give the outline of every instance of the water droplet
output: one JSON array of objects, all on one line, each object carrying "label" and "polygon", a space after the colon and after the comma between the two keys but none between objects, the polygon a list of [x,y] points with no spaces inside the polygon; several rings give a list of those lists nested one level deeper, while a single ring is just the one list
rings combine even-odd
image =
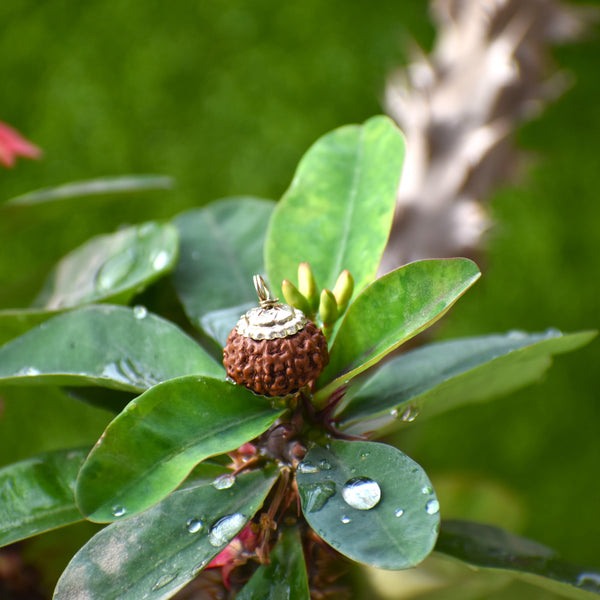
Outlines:
[{"label": "water droplet", "polygon": [[30,366],[25,368],[18,372],[19,377],[20,376],[35,376],[40,375],[41,372],[37,369],[34,367]]},{"label": "water droplet", "polygon": [[204,569],[209,562],[209,560],[208,559],[204,559],[193,568],[193,572],[196,573],[200,572],[203,568]]},{"label": "water droplet", "polygon": [[440,507],[439,503],[437,499],[433,499],[428,501],[425,507],[427,513],[431,515],[433,515],[439,512]]},{"label": "water droplet", "polygon": [[421,488],[421,492],[424,494],[432,494],[433,492],[433,491],[432,487],[428,486],[424,486]]},{"label": "water droplet", "polygon": [[233,539],[237,533],[241,530],[247,519],[241,513],[236,513],[225,516],[218,520],[212,528],[208,536],[210,544],[215,547],[219,547],[227,543]]},{"label": "water droplet", "polygon": [[325,459],[324,459],[320,461],[319,465],[322,470],[330,470],[332,467],[330,463]]},{"label": "water droplet", "polygon": [[371,509],[377,505],[381,498],[381,490],[378,483],[366,477],[356,477],[347,481],[342,491],[343,498],[348,505],[359,510],[367,510]]},{"label": "water droplet", "polygon": [[394,513],[396,517],[400,517],[404,514],[404,510],[401,508],[397,509]]},{"label": "water droplet", "polygon": [[172,573],[162,575],[156,582],[152,587],[152,591],[156,591],[161,589],[173,581],[177,576],[178,572]]},{"label": "water droplet", "polygon": [[335,494],[336,487],[334,481],[326,481],[324,482],[311,484],[302,487],[305,497],[305,503],[304,510],[307,512],[317,512],[324,506],[331,496]]},{"label": "water droplet", "polygon": [[366,451],[364,451],[360,453],[360,456],[361,460],[365,460],[370,454],[370,452]]},{"label": "water droplet", "polygon": [[134,318],[135,318],[139,320],[143,319],[147,316],[148,312],[145,306],[141,305],[137,305],[133,308],[133,312]]},{"label": "water droplet", "polygon": [[345,515],[340,518],[342,519],[340,519],[343,524],[347,524],[351,522],[351,518]]},{"label": "water droplet", "polygon": [[189,533],[196,533],[200,531],[203,527],[203,522],[195,518],[190,518],[186,523],[186,527]]},{"label": "water droplet", "polygon": [[402,421],[407,422],[412,422],[418,417],[419,413],[419,411],[417,407],[413,406],[409,406],[403,413],[401,417]]},{"label": "water droplet", "polygon": [[163,269],[167,265],[169,257],[168,253],[163,250],[158,253],[154,258],[152,262],[152,266],[154,270],[159,271]]},{"label": "water droplet", "polygon": [[600,574],[591,572],[584,572],[579,575],[576,581],[576,585],[580,587],[586,587],[591,585],[593,588],[597,589],[596,586],[600,586]]},{"label": "water droplet", "polygon": [[545,333],[547,338],[561,337],[562,333],[559,329],[551,327],[551,328],[546,329]]},{"label": "water droplet", "polygon": [[399,415],[399,412],[397,408],[393,408],[395,409],[390,410],[390,415],[393,419],[397,419]]},{"label": "water droplet", "polygon": [[116,506],[112,508],[112,513],[114,517],[121,517],[127,513],[126,508],[122,506]]},{"label": "water droplet", "polygon": [[232,473],[228,473],[220,476],[215,479],[212,483],[213,487],[219,490],[228,489],[234,485],[236,481],[236,477]]},{"label": "water droplet", "polygon": [[135,263],[135,257],[131,248],[126,250],[108,259],[100,268],[96,274],[95,281],[95,285],[99,290],[104,292],[112,290],[125,280],[133,268]]},{"label": "water droplet", "polygon": [[308,462],[302,462],[297,466],[297,471],[303,474],[312,474],[317,473],[319,472],[319,468],[312,464]]}]

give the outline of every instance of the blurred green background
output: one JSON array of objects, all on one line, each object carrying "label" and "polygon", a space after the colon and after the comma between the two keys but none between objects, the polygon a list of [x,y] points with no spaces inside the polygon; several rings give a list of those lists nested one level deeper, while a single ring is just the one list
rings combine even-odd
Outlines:
[{"label": "blurred green background", "polygon": [[[243,194],[278,199],[287,187],[300,156],[316,138],[335,127],[380,113],[386,74],[407,60],[406,49],[411,39],[428,49],[434,37],[424,0],[358,2],[309,0],[299,3],[229,0],[193,3],[182,0],[134,2],[8,0],[0,3],[0,78],[3,83],[0,120],[11,124],[45,150],[41,162],[21,161],[13,171],[0,171],[0,202],[40,187],[108,175],[139,173],[169,174],[177,181],[173,191],[71,201],[68,216],[50,206],[0,213],[0,308],[28,305],[54,261],[95,233],[112,231],[120,224],[167,217],[224,196]],[[471,517],[501,524],[553,547],[569,560],[600,567],[600,433],[600,404],[598,398],[600,343],[596,342],[572,355],[559,357],[543,383],[493,403],[464,408],[412,426],[401,438],[402,447],[425,467],[439,483],[443,516]],[[438,334],[444,338],[521,329],[535,332],[553,326],[568,331],[598,327],[600,260],[598,203],[600,115],[598,108],[600,44],[594,31],[586,41],[555,50],[556,62],[574,76],[574,87],[517,135],[520,146],[535,157],[520,183],[496,193],[491,207],[496,223],[481,262],[484,277],[453,310]],[[0,465],[45,449],[93,441],[109,416],[72,403],[55,390],[3,390],[4,416],[0,423]]]}]

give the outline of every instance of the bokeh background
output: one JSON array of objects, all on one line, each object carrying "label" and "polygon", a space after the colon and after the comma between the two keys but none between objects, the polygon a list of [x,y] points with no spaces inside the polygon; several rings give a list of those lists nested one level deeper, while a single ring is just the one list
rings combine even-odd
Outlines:
[{"label": "bokeh background", "polygon": [[[408,61],[407,48],[412,40],[429,49],[435,36],[424,0],[353,2],[342,0],[290,2],[224,0],[197,3],[182,0],[134,2],[6,0],[0,3],[0,120],[10,123],[45,151],[40,162],[21,161],[14,170],[0,170],[0,202],[38,188],[102,176],[136,173],[167,174],[176,180],[174,189],[110,198],[74,199],[66,212],[50,206],[0,212],[0,309],[28,305],[55,260],[94,234],[112,231],[121,224],[171,216],[182,210],[230,195],[250,195],[278,199],[288,186],[299,158],[314,140],[331,129],[381,112],[386,75]],[[599,230],[600,44],[595,30],[585,40],[554,50],[555,61],[573,76],[573,87],[518,133],[518,145],[529,154],[518,182],[496,192],[490,206],[495,222],[482,258],[483,279],[458,304],[438,331],[440,339],[518,329],[537,332],[551,326],[567,331],[598,328],[600,261]],[[414,425],[400,438],[400,446],[430,471],[442,498],[442,517],[459,516],[496,523],[552,546],[570,560],[600,568],[600,411],[599,384],[600,342],[558,359],[542,383],[488,404],[466,407]],[[94,441],[109,416],[69,399],[54,389],[1,390],[0,465],[49,449]],[[68,558],[70,540],[90,533],[82,526],[68,533],[50,534],[24,547],[30,558],[48,564],[48,583]]]}]

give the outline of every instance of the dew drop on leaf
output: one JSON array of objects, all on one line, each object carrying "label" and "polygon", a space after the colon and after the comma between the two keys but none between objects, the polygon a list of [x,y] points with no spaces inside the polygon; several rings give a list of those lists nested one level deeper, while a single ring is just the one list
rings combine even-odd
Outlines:
[{"label": "dew drop on leaf", "polygon": [[305,507],[306,512],[316,512],[322,509],[331,496],[335,494],[336,487],[334,481],[325,481],[323,482],[304,486],[305,500]]},{"label": "dew drop on leaf", "polygon": [[396,510],[394,514],[395,514],[395,517],[400,517],[404,514],[404,510],[401,508],[400,508]]},{"label": "dew drop on leaf", "polygon": [[342,496],[345,502],[350,506],[358,510],[367,510],[371,509],[377,505],[381,498],[381,489],[378,483],[366,477],[356,477],[347,481],[342,490]]},{"label": "dew drop on leaf", "polygon": [[235,483],[236,479],[235,475],[231,474],[225,474],[216,478],[212,483],[213,487],[219,490],[228,489],[232,487]]},{"label": "dew drop on leaf", "polygon": [[139,320],[143,319],[147,316],[148,312],[145,306],[141,305],[137,305],[133,308],[133,312],[134,318]]},{"label": "dew drop on leaf", "polygon": [[95,279],[95,286],[102,292],[106,292],[111,290],[118,286],[129,274],[133,268],[135,263],[135,258],[132,249],[128,249],[108,259],[100,268],[96,274]]},{"label": "dew drop on leaf", "polygon": [[429,486],[424,486],[421,488],[421,492],[424,494],[431,494],[433,493],[433,489]]},{"label": "dew drop on leaf", "polygon": [[114,517],[121,517],[125,515],[127,511],[125,507],[121,506],[114,506],[112,509],[112,513]]},{"label": "dew drop on leaf", "polygon": [[178,573],[176,571],[175,573],[165,574],[160,577],[152,587],[152,591],[156,591],[161,589],[173,581],[177,577]]},{"label": "dew drop on leaf", "polygon": [[419,413],[418,408],[413,406],[409,406],[403,413],[401,417],[402,421],[411,423],[412,422],[418,417]]},{"label": "dew drop on leaf", "polygon": [[397,408],[393,408],[395,409],[390,410],[390,415],[393,419],[397,419],[399,415],[399,412]]},{"label": "dew drop on leaf", "polygon": [[343,524],[347,524],[351,522],[351,518],[345,515],[341,517],[341,521]]},{"label": "dew drop on leaf", "polygon": [[332,468],[330,463],[325,459],[324,459],[320,461],[319,465],[322,470],[329,470]]},{"label": "dew drop on leaf", "polygon": [[439,503],[437,499],[433,499],[428,501],[425,507],[426,512],[431,515],[433,515],[439,512],[440,507]]},{"label": "dew drop on leaf", "polygon": [[159,271],[163,269],[167,265],[168,261],[168,253],[165,251],[161,251],[153,258],[152,265],[154,270]]},{"label": "dew drop on leaf", "polygon": [[301,462],[298,466],[297,468],[298,472],[302,473],[303,474],[312,474],[317,473],[319,472],[319,468],[312,464],[308,462]]},{"label": "dew drop on leaf", "polygon": [[208,536],[210,544],[215,547],[219,547],[227,543],[235,537],[246,521],[246,517],[238,512],[230,515],[225,516],[218,520],[212,528]]},{"label": "dew drop on leaf", "polygon": [[186,523],[186,527],[189,533],[196,533],[200,531],[203,527],[203,522],[195,518],[190,518]]}]

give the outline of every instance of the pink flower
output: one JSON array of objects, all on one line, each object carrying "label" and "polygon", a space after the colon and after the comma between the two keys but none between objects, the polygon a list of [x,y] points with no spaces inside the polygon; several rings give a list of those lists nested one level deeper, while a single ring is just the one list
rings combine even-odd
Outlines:
[{"label": "pink flower", "polygon": [[245,564],[258,545],[258,534],[254,533],[249,523],[242,531],[208,564],[207,568],[221,568],[224,585],[229,589],[230,585],[229,577],[232,570],[238,566]]},{"label": "pink flower", "polygon": [[1,122],[0,123],[0,164],[11,169],[14,165],[18,156],[34,159],[38,159],[41,156],[42,150],[24,138],[21,134],[11,127]]}]

